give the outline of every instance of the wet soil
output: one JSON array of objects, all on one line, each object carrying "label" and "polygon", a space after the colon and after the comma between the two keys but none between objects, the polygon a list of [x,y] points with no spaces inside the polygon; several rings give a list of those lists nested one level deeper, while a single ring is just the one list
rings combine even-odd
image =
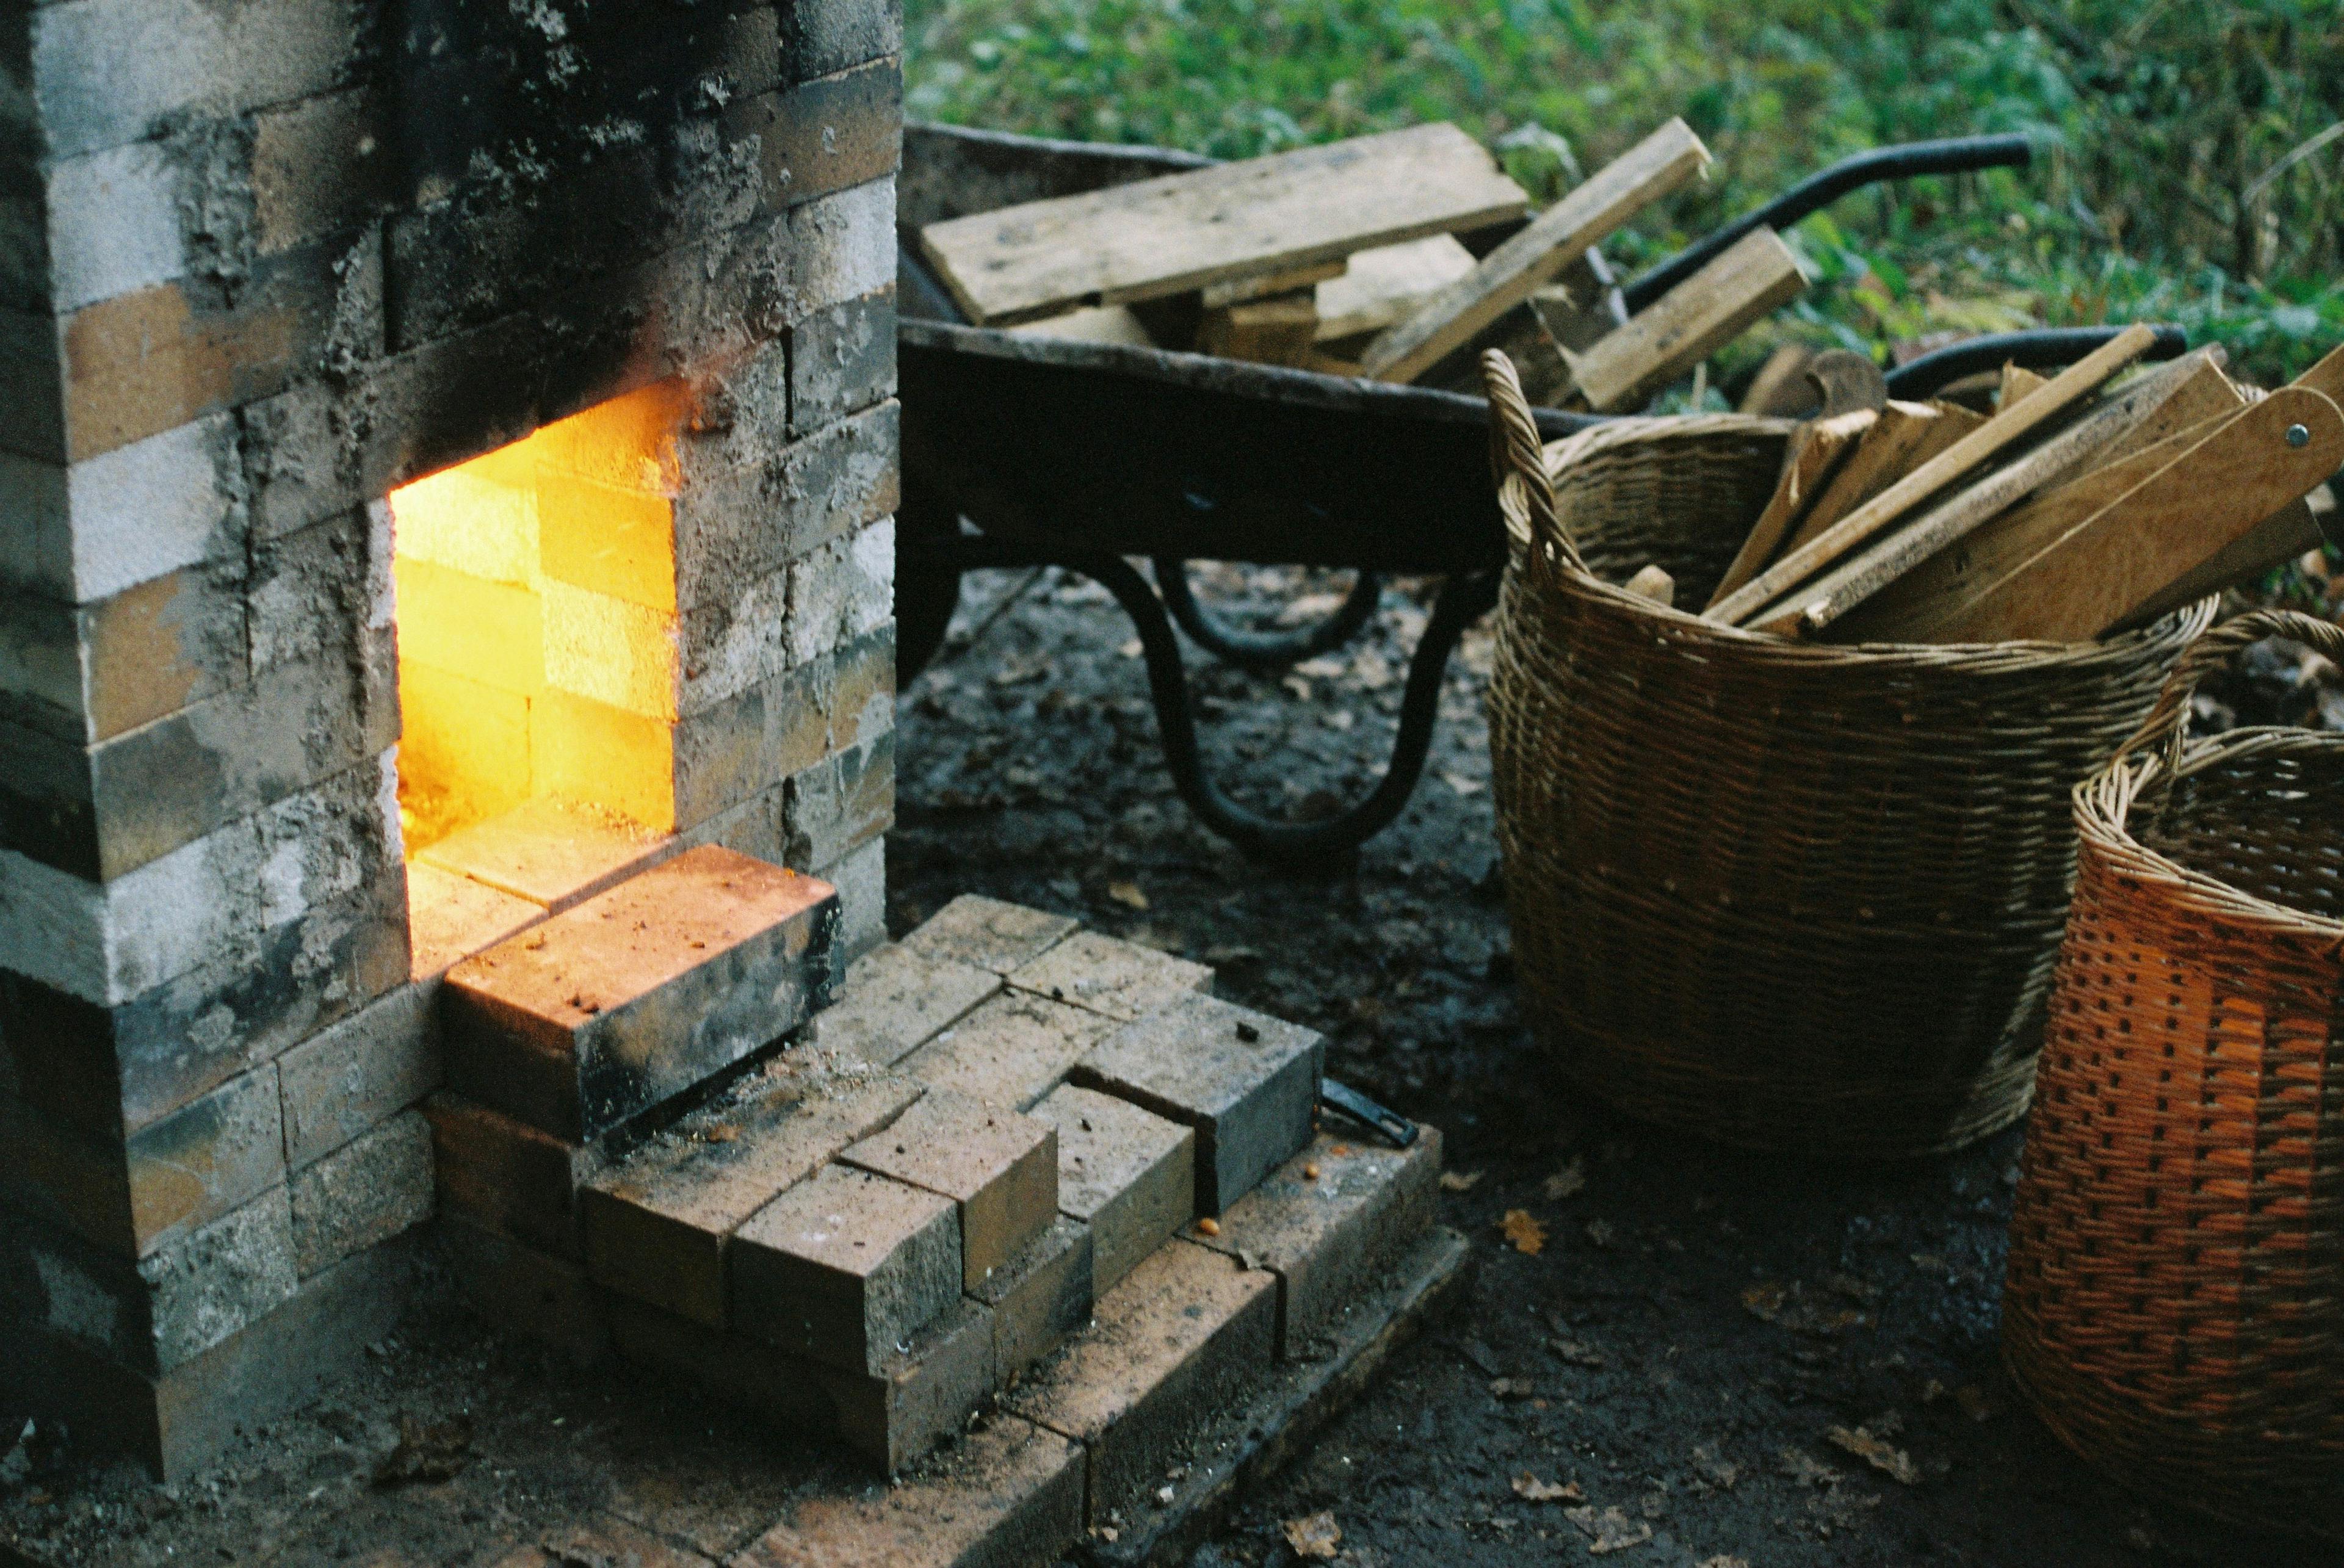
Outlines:
[{"label": "wet soil", "polygon": [[[1195,1560],[1194,1568],[1295,1563],[1287,1524],[1331,1512],[1343,1563],[1460,1567],[1609,1557],[1637,1565],[2316,1563],[2334,1553],[2247,1536],[2121,1491],[2071,1457],[2015,1399],[1996,1365],[1996,1305],[2018,1131],[1954,1158],[1886,1169],[1845,1169],[1721,1151],[1606,1114],[1550,1075],[1518,1015],[1494,842],[1481,693],[1490,656],[1485,625],[1453,660],[1428,775],[1399,823],[1341,864],[1306,874],[1248,863],[1203,829],[1177,800],[1161,761],[1131,629],[1104,593],[1078,579],[1007,573],[972,577],[951,640],[901,698],[899,824],[890,841],[891,926],[902,930],[969,889],[1044,907],[1217,966],[1223,995],[1326,1030],[1331,1073],[1443,1129],[1451,1175],[1444,1212],[1480,1254],[1465,1310],[1402,1356],[1391,1374]],[[1388,753],[1401,673],[1430,596],[1401,583],[1360,640],[1281,678],[1250,678],[1191,655],[1213,774],[1256,807],[1307,815],[1364,792]],[[1231,614],[1264,626],[1327,608],[1344,579],[1217,567],[1198,586]],[[2218,719],[2265,719],[2328,682],[2283,648],[2223,689]],[[1535,1256],[1509,1245],[1500,1223],[1522,1209],[1544,1233]]]}]

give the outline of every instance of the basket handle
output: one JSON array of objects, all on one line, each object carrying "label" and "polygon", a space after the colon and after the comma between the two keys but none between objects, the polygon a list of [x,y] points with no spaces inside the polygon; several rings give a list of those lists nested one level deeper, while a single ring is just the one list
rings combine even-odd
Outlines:
[{"label": "basket handle", "polygon": [[1490,416],[1490,458],[1500,509],[1509,532],[1535,560],[1544,551],[1557,553],[1578,573],[1587,574],[1587,566],[1560,520],[1551,482],[1546,468],[1543,443],[1513,362],[1502,349],[1490,349],[1480,358]]},{"label": "basket handle", "polygon": [[2165,750],[2166,775],[2169,781],[2181,758],[2190,700],[2199,682],[2213,671],[2226,665],[2241,650],[2269,636],[2284,636],[2308,645],[2339,663],[2344,663],[2344,626],[2295,611],[2265,609],[2247,613],[2202,632],[2184,652],[2165,683],[2155,705],[2136,733],[2120,747],[2109,764],[2113,767],[2139,752],[2161,745]]}]

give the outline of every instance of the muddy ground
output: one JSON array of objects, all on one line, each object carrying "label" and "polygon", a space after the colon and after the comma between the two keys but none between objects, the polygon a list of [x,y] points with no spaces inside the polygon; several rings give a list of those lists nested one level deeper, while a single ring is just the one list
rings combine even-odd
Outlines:
[{"label": "muddy ground", "polygon": [[[1494,846],[1481,691],[1490,656],[1485,626],[1453,662],[1428,776],[1403,818],[1347,864],[1306,875],[1250,865],[1199,827],[1170,790],[1130,629],[1104,593],[1079,580],[1000,574],[972,579],[951,641],[901,701],[899,824],[890,842],[891,926],[903,930],[965,889],[1046,907],[1217,966],[1224,995],[1326,1030],[1330,1072],[1444,1129],[1452,1175],[1445,1214],[1479,1249],[1479,1272],[1462,1316],[1402,1356],[1394,1373],[1191,1565],[1288,1563],[1285,1522],[1331,1512],[1346,1563],[1467,1565],[1580,1561],[1616,1542],[1624,1564],[1818,1568],[1895,1563],[2332,1563],[2334,1555],[2244,1537],[2123,1492],[2074,1461],[2013,1399],[1995,1362],[1996,1303],[2018,1133],[1952,1159],[1889,1170],[1824,1168],[1709,1149],[1604,1113],[1550,1077],[1518,1015]],[[1390,589],[1377,624],[1349,650],[1278,680],[1248,677],[1194,659],[1215,776],[1256,805],[1307,814],[1360,793],[1386,754],[1405,656],[1425,612],[1405,589]],[[2224,686],[2217,716],[2310,718],[2335,673],[2267,649],[2247,675]],[[1199,584],[1256,624],[1324,604],[1342,582],[1224,567]],[[1544,1227],[1535,1257],[1506,1246],[1500,1221],[1519,1208]],[[1847,1450],[1877,1439],[1878,1466]]]}]

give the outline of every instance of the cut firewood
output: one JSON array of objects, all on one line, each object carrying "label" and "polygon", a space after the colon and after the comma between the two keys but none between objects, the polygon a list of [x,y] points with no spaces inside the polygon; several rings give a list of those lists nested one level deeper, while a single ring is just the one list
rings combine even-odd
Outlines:
[{"label": "cut firewood", "polygon": [[1012,334],[1022,336],[1122,344],[1137,347],[1156,347],[1154,340],[1134,312],[1123,305],[1086,308],[1007,329]]},{"label": "cut firewood", "polygon": [[2036,491],[2079,470],[2187,380],[2187,368],[2167,365],[2102,401],[2081,419],[2011,463],[1963,488],[1912,521],[1848,557],[1766,610],[1754,613],[1747,623],[1792,635],[1814,636],[1929,560],[1946,551]]},{"label": "cut firewood", "polygon": [[[1888,582],[1864,602],[1847,606],[1834,639],[1935,641],[1937,628],[1979,585],[2001,581],[2105,506],[2153,474],[2244,406],[2244,397],[2219,369],[2220,349],[2204,349],[2153,372],[2118,396],[2133,399],[2138,416],[2132,425],[2076,465],[2072,475],[2039,491]],[[2177,413],[2198,416],[2185,432],[2171,429]],[[2161,430],[2164,439],[2142,447],[2141,435]]]},{"label": "cut firewood", "polygon": [[1318,319],[1312,291],[1307,289],[1205,311],[1199,326],[1197,350],[1225,358],[1283,365],[1301,365],[1311,351],[1316,337]]},{"label": "cut firewood", "polygon": [[2124,630],[2150,623],[2166,614],[2230,586],[2250,582],[2279,566],[2329,542],[2308,496],[2289,503],[2216,553],[2197,569],[2182,575],[2160,592],[2153,595],[2111,629]]},{"label": "cut firewood", "polygon": [[1867,409],[1803,424],[1793,437],[1776,488],[1712,596],[1711,609],[1756,575],[1776,553],[1804,509],[1832,480],[1835,470],[1855,452],[1878,417]]},{"label": "cut firewood", "polygon": [[1207,285],[1200,290],[1199,302],[1206,310],[1220,309],[1234,305],[1301,290],[1344,274],[1347,261],[1338,258],[1300,267],[1228,279]]},{"label": "cut firewood", "polygon": [[1521,216],[1529,207],[1525,192],[1499,170],[1489,152],[1456,126],[1435,123],[930,223],[919,231],[921,249],[970,320],[989,326],[1030,319],[1080,305],[1126,303],[1196,290],[1226,279],[1296,269],[1432,233],[1467,231]]},{"label": "cut firewood", "polygon": [[1470,273],[1476,264],[1472,254],[1450,234],[1441,234],[1413,241],[1359,251],[1352,256],[1346,269],[1317,285],[1319,341],[1326,342],[1382,330],[1411,313],[1440,290]]},{"label": "cut firewood", "polygon": [[1708,165],[1708,151],[1681,119],[1673,119],[1558,201],[1479,262],[1471,273],[1444,289],[1371,343],[1363,361],[1369,376],[1389,381],[1409,382],[1469,341],[1645,207],[1697,176]]},{"label": "cut firewood", "polygon": [[1582,354],[1565,354],[1573,382],[1590,408],[1600,413],[1639,406],[1760,318],[1799,295],[1806,284],[1794,256],[1771,228],[1755,229]]},{"label": "cut firewood", "polygon": [[1776,348],[1763,363],[1743,395],[1738,411],[1756,416],[1799,417],[1815,405],[1812,388],[1803,379],[1804,370],[1817,351],[1804,344],[1785,344]]},{"label": "cut firewood", "polygon": [[1999,413],[1807,543],[1784,556],[1705,614],[1730,624],[1741,622],[1866,542],[1906,513],[2067,410],[2147,350],[2155,336],[2147,326],[2134,325],[2065,371],[2014,409]]},{"label": "cut firewood", "polygon": [[1671,574],[1655,562],[1642,567],[1623,584],[1626,592],[1665,606],[1673,606],[1674,581]]},{"label": "cut firewood", "polygon": [[2002,369],[1995,403],[1997,411],[2012,408],[2027,395],[2047,383],[2048,378],[2012,362],[2006,362]]},{"label": "cut firewood", "polygon": [[1940,623],[1934,640],[1956,642],[2031,639],[2069,642],[2094,638],[2163,600],[2176,582],[2195,580],[2208,562],[2344,467],[2344,410],[2323,393],[2292,385],[2243,410],[2000,581],[1986,585]]},{"label": "cut firewood", "polygon": [[1884,406],[1880,418],[1865,433],[1863,440],[1799,520],[1782,549],[1785,551],[1800,548],[1912,470],[1983,424],[1985,417],[1951,404],[1892,401]]}]

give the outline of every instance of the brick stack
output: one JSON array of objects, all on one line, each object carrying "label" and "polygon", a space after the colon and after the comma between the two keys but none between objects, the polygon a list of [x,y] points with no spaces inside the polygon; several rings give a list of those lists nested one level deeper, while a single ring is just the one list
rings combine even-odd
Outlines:
[{"label": "brick stack", "polygon": [[[899,137],[899,20],[884,0],[643,6],[267,0],[46,0],[0,7],[0,1414],[62,1418],[83,1447],[117,1447],[176,1475],[355,1356],[392,1320],[435,1180],[422,1102],[440,1082],[439,973],[481,946],[689,845],[721,845],[834,883],[842,952],[878,940],[884,832],[892,812],[893,182]],[[410,868],[392,797],[399,713],[389,491],[601,402],[662,383],[678,391],[667,527],[674,604],[660,623],[676,673],[659,717],[672,817],[592,877],[514,878],[512,845],[445,842]],[[410,937],[409,874],[503,918],[455,946]]]}]

